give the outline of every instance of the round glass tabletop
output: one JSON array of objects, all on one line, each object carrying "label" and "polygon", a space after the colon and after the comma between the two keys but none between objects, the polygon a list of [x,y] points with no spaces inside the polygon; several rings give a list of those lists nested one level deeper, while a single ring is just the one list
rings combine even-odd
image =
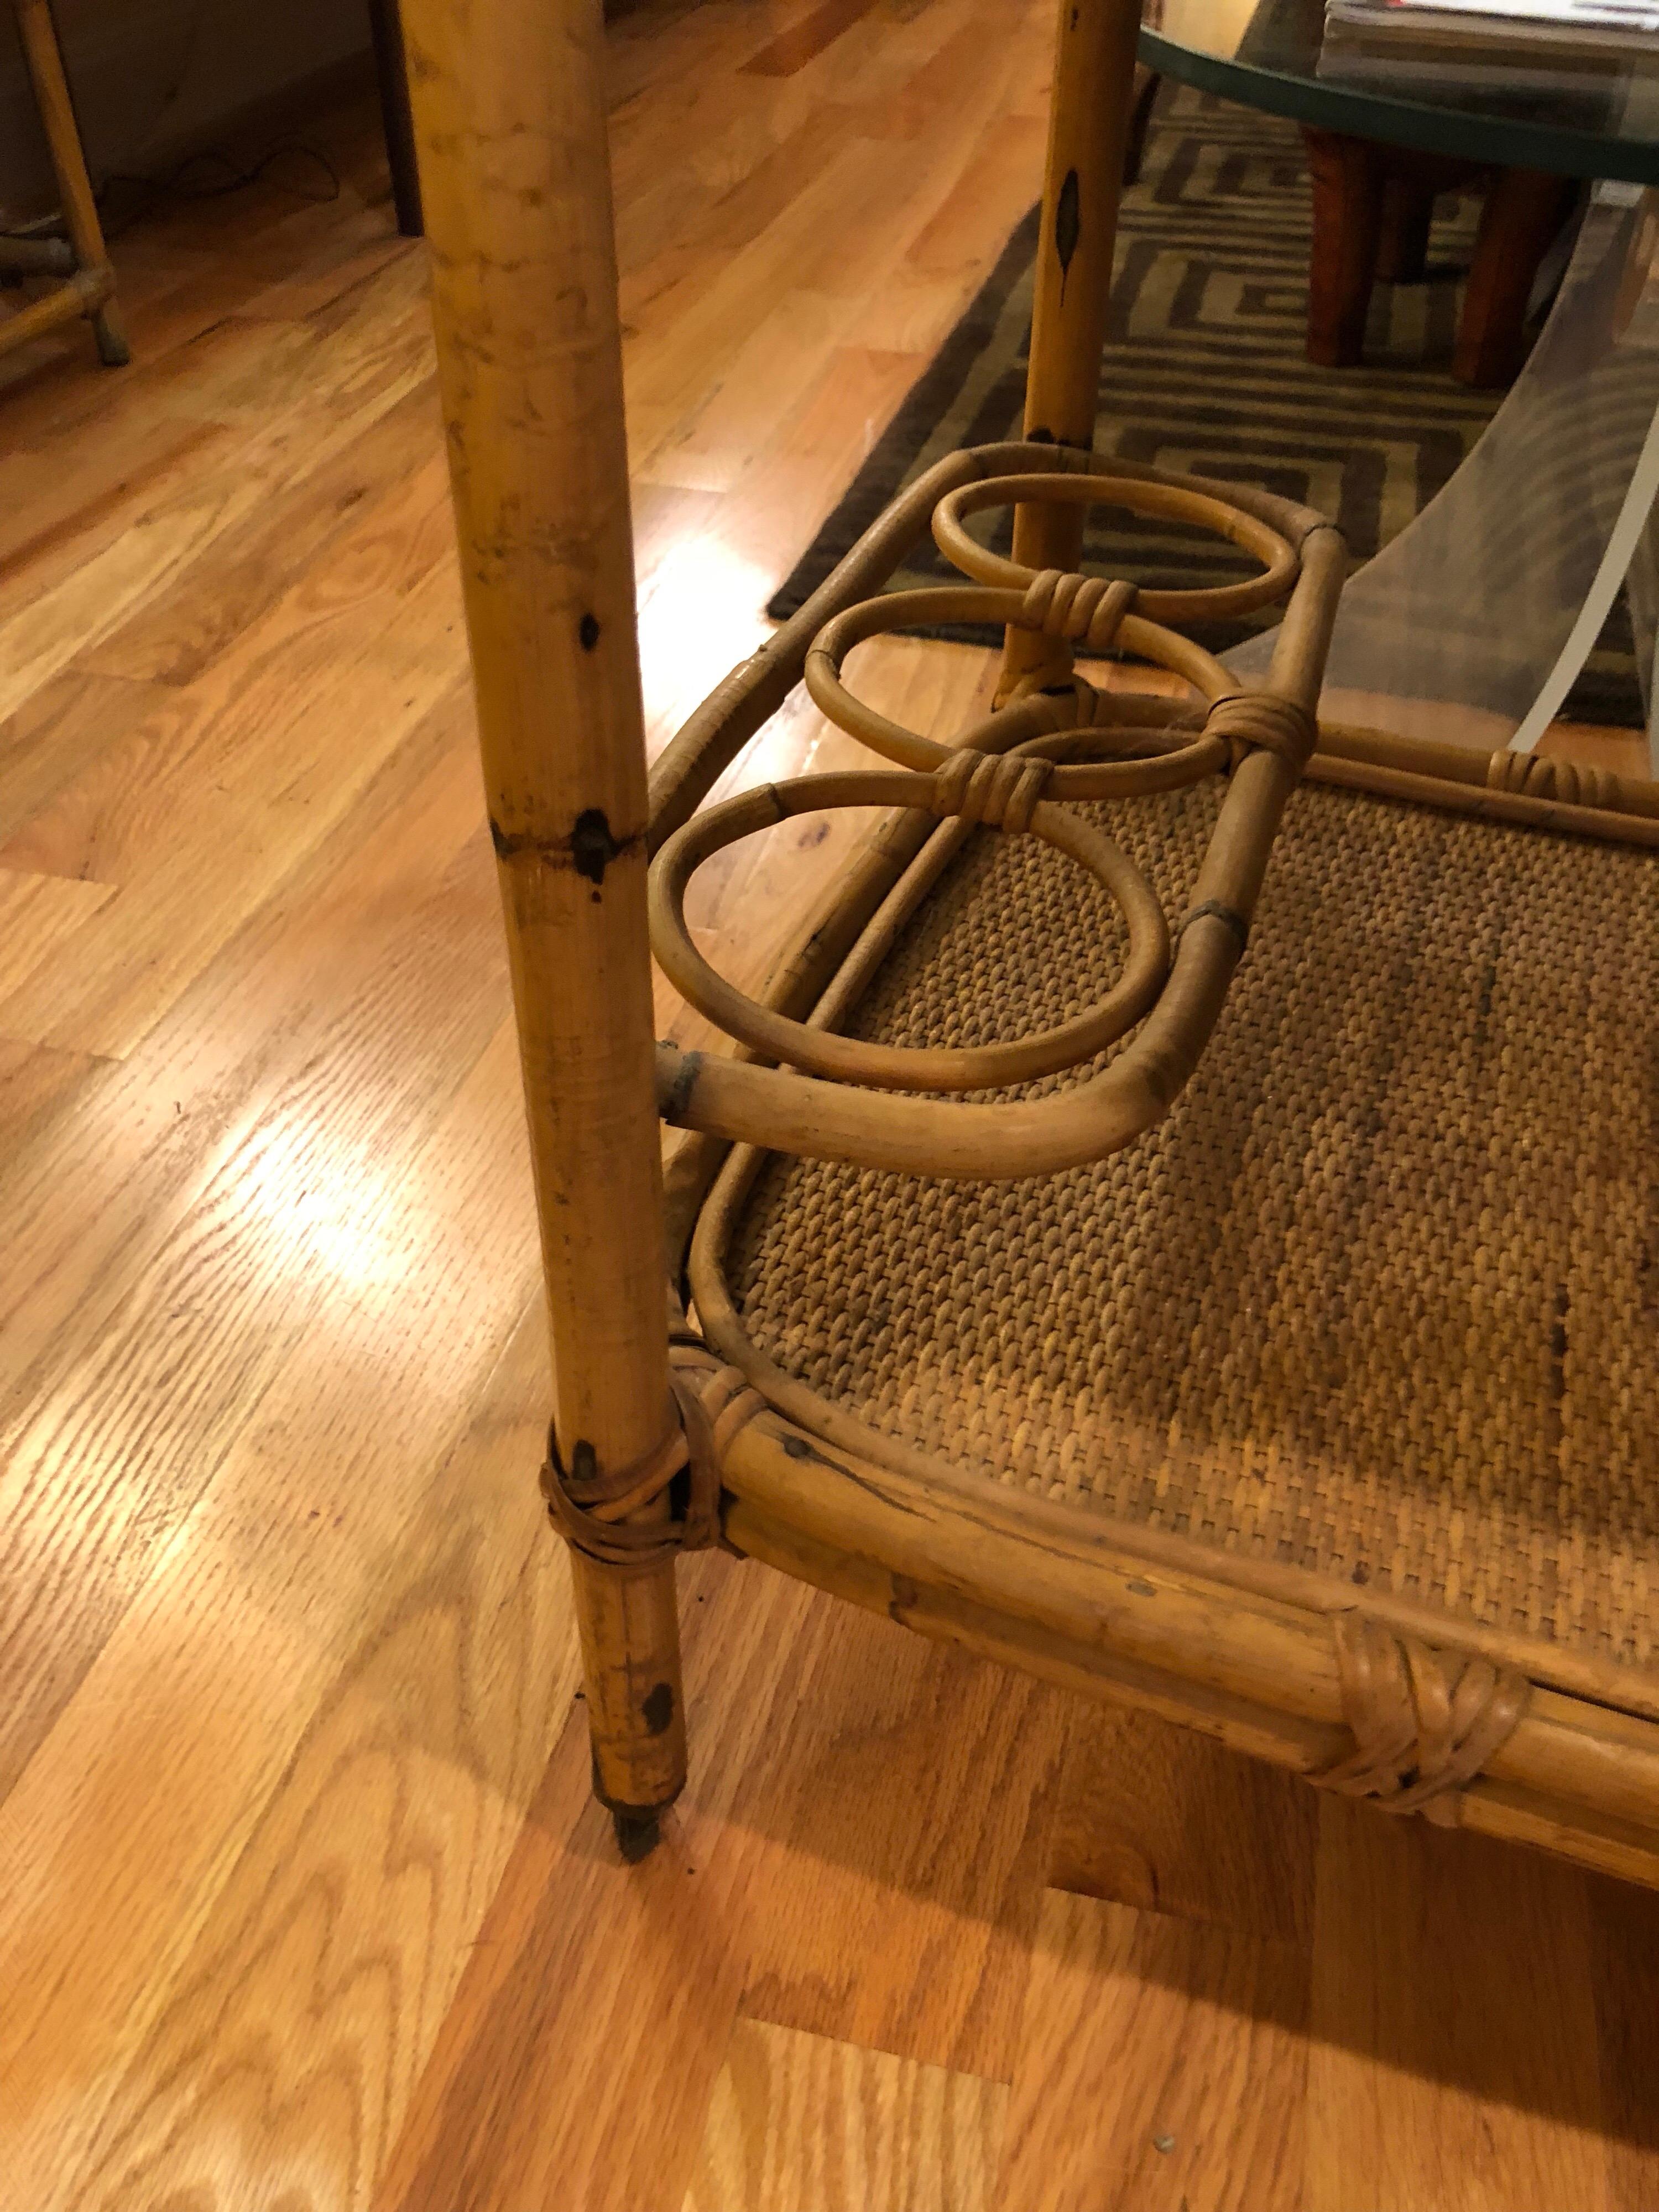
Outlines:
[{"label": "round glass tabletop", "polygon": [[1659,35],[1647,47],[1597,48],[1572,42],[1531,48],[1522,58],[1490,36],[1402,27],[1403,11],[1340,5],[1328,22],[1325,0],[1144,0],[1140,58],[1160,74],[1261,109],[1332,131],[1482,162],[1640,184],[1659,184]]}]

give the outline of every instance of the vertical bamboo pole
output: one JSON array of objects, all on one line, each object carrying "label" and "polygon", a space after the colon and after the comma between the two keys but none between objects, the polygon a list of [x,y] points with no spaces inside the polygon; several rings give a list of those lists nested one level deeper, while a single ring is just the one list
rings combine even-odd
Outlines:
[{"label": "vertical bamboo pole", "polygon": [[[1132,128],[1139,0],[1060,0],[1024,420],[1026,438],[1089,449],[1093,441],[1117,216]],[[1074,507],[1027,505],[1016,511],[1013,557],[1033,568],[1075,569],[1080,558],[1085,511]],[[1071,674],[1072,654],[1060,641],[1010,628],[1006,641],[1001,691],[1032,673],[1042,683],[1062,682]]]},{"label": "vertical bamboo pole", "polygon": [[[646,891],[647,791],[599,0],[405,0],[404,24],[434,276],[434,310],[489,807],[506,912],[553,1343],[556,1432],[563,1464],[575,1472],[616,1472],[661,1443],[670,1417]],[[621,1571],[572,1553],[598,1793],[613,1811],[624,1849],[646,1849],[684,1776],[684,1737],[672,1564]]]},{"label": "vertical bamboo pole", "polygon": [[101,231],[48,0],[13,0],[26,61],[54,170],[61,206],[76,264],[76,286],[86,303],[101,361],[107,366],[126,365],[131,353],[112,300],[114,278]]}]

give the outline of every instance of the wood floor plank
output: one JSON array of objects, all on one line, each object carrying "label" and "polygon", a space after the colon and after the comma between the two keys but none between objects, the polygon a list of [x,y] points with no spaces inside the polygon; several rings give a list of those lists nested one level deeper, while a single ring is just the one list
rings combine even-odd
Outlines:
[{"label": "wood floor plank", "polygon": [[0,1899],[0,1981],[10,1994],[0,2023],[0,2069],[8,2085],[0,2124],[0,2172],[30,2212],[80,2204],[74,2176],[94,2146],[108,2100],[161,2015],[218,1899],[375,1606],[409,1574],[410,1517],[456,1433],[456,1412],[485,1387],[534,1282],[534,1237],[518,1186],[498,1173],[502,1151],[521,1140],[511,1036],[504,1027],[422,1147],[415,1175],[385,1186],[352,1227],[349,1258],[360,1284],[398,1298],[402,1324],[388,1342],[371,1297],[295,1343],[199,1499],[0,1811],[0,1863],[28,1870]]},{"label": "wood floor plank", "polygon": [[19,988],[50,963],[63,943],[114,894],[114,884],[79,878],[23,871],[0,864],[0,995]]},{"label": "wood floor plank", "polygon": [[[342,537],[371,520],[392,539],[400,536],[394,508],[407,507],[415,529],[434,526],[441,508],[433,492],[445,484],[442,433],[434,386],[424,382],[380,416],[348,448],[291,485],[283,487],[204,561],[149,598],[133,617],[106,635],[79,664],[94,673],[180,685],[191,682],[264,617],[301,572],[327,559]],[[435,556],[416,544],[400,561],[404,576],[419,575]],[[444,549],[444,538],[434,531],[436,552]]]},{"label": "wood floor plank", "polygon": [[[1307,2212],[1350,2212],[1361,2185],[1367,2212],[1511,2212],[1514,2206],[1573,2206],[1576,2212],[1601,2212],[1613,2202],[1603,2130],[1603,2094],[1585,1876],[1558,1862],[1419,1822],[1394,1821],[1339,1798],[1322,1803],[1310,2057]],[[1649,2166],[1649,2183],[1659,2196],[1659,2168]]]},{"label": "wood floor plank", "polygon": [[874,6],[877,0],[818,0],[818,5],[760,49],[743,66],[745,74],[771,77],[793,76],[823,52]]},{"label": "wood floor plank", "polygon": [[980,23],[997,47],[994,59],[988,53],[988,68],[1001,67],[1016,51],[1025,51],[1047,82],[1048,57],[1038,51],[1052,35],[1052,25],[1044,23],[1041,2],[1027,5],[1018,19],[989,14],[979,0],[969,0],[969,4],[947,9],[928,6],[904,9],[882,37],[848,39],[841,51],[801,73],[804,78],[833,74],[839,96],[864,106],[882,119],[902,112],[905,89],[969,21]]},{"label": "wood floor plank", "polygon": [[[974,2075],[1008,2080],[1019,2052],[1026,1963],[1049,1833],[1066,1715],[1061,1695],[919,1639],[881,1619],[848,1613],[820,1600],[793,1657],[802,1694],[787,1759],[773,1762],[738,1801],[740,1817],[763,1824],[775,1845],[750,1883],[749,1964],[741,2001],[745,2015]],[[926,1747],[948,1728],[951,1741],[975,1746],[966,1768],[931,1760]],[[909,1778],[902,1792],[890,1786],[895,1771]]]},{"label": "wood floor plank", "polygon": [[[194,406],[196,374],[212,374],[228,359],[257,360],[270,341],[270,325],[239,321],[223,310],[224,277],[221,274],[219,311],[203,319],[188,349],[191,372],[186,380],[167,349],[151,349],[139,355],[118,379],[102,373],[85,346],[84,335],[72,328],[21,383],[14,380],[3,388],[6,420],[13,450],[60,451],[94,434],[118,452],[129,451],[159,416],[174,412],[201,426],[209,419]],[[17,363],[0,364],[0,375]],[[124,293],[123,312],[131,313]]]},{"label": "wood floor plank", "polygon": [[[290,2180],[313,2205],[366,2204],[570,1707],[580,1675],[565,1555],[549,1531],[534,1480],[549,1389],[544,1312],[536,1298],[478,1400],[467,1431],[410,1519],[394,1569],[350,1628],[354,1640],[104,2114],[76,2180],[75,2200],[114,2212],[151,2212],[160,2203],[236,2203],[249,2173]],[[306,1509],[319,1546],[333,1541],[334,1515],[325,1504]]]},{"label": "wood floor plank", "polygon": [[[800,390],[819,377],[856,318],[857,302],[802,287],[787,287],[729,364],[726,375],[699,404],[678,416],[672,431],[657,440],[641,440],[640,462],[657,482],[714,491],[729,491],[751,464],[756,446],[765,443],[791,411]],[[918,375],[926,363],[919,356],[915,366]]]},{"label": "wood floor plank", "polygon": [[[368,785],[359,801],[227,945],[221,957],[125,1066],[102,1062],[95,1091],[33,1141],[0,1154],[0,1197],[16,1234],[0,1251],[0,1372],[12,1389],[61,1337],[64,1363],[73,1363],[108,1316],[99,1294],[112,1284],[118,1253],[145,1267],[200,1200],[203,1176],[222,1147],[234,1147],[294,1070],[338,1034],[368,984],[428,902],[453,896],[445,881],[467,842],[486,834],[473,760],[471,702],[452,700],[422,720]],[[480,989],[505,970],[499,948],[480,935]],[[488,912],[489,868],[480,851],[476,874],[481,915]],[[429,1090],[432,1074],[409,1066],[401,1079]],[[37,1372],[42,1388],[53,1389],[69,1364]],[[81,1210],[65,1218],[64,1194],[74,1194]],[[319,1126],[327,1129],[331,1116],[319,1101]]]},{"label": "wood floor plank", "polygon": [[[0,1000],[0,1034],[118,1057],[128,1054],[246,919],[332,828],[410,728],[464,680],[456,665],[461,624],[458,580],[447,565],[405,591],[357,569],[346,552],[325,577],[306,580],[184,696],[191,745],[173,744],[169,773],[145,775],[159,735],[151,726],[95,765],[90,795],[97,833],[143,847],[147,866],[74,933],[49,976],[36,975]],[[86,793],[69,792],[59,807],[4,850],[12,863],[61,835],[66,817],[79,835]],[[307,693],[325,692],[326,711],[301,711]]]},{"label": "wood floor plank", "polygon": [[1600,2120],[1607,2143],[1609,2212],[1642,2212],[1659,2202],[1659,2068],[1655,2060],[1656,2024],[1659,2022],[1659,1896],[1609,1880],[1591,1876],[1586,1886],[1601,2101]]},{"label": "wood floor plank", "polygon": [[[630,322],[645,314],[674,313],[676,288],[704,282],[710,257],[725,257],[751,246],[787,209],[799,190],[860,133],[858,112],[839,102],[811,105],[793,129],[775,137],[774,119],[763,110],[755,118],[757,144],[748,144],[739,173],[727,187],[713,194],[704,212],[689,210],[682,196],[678,211],[663,209],[653,230],[647,230],[636,207],[619,219],[620,301],[623,313]],[[661,147],[654,131],[643,147],[653,163],[660,162]]]},{"label": "wood floor plank", "polygon": [[663,1843],[641,1867],[619,1864],[606,1816],[585,1795],[589,1752],[580,1712],[559,1747],[483,1926],[404,2128],[374,2199],[376,2212],[512,2212],[526,2204],[568,2203],[586,2212],[635,2212],[639,2205],[678,2205],[688,2185],[710,2096],[736,2014],[747,1960],[750,1887],[763,1844],[750,1823],[732,1818],[736,1794],[755,1789],[765,1747],[787,1737],[795,1701],[789,1655],[815,1594],[781,1579],[711,1559],[693,1561],[684,1578],[687,1713],[701,1748],[690,1789],[665,1821]]},{"label": "wood floor plank", "polygon": [[904,188],[927,165],[913,148],[887,149],[900,158],[877,164],[864,146],[854,141],[839,150],[790,203],[788,210],[750,246],[733,255],[680,307],[672,320],[653,319],[624,338],[624,380],[631,453],[645,475],[656,475],[649,459],[667,434],[707,398],[755,328],[771,314],[781,290],[791,285],[833,290],[849,253],[875,265],[896,254],[899,245],[887,246],[875,216],[884,196]]},{"label": "wood floor plank", "polygon": [[[377,1207],[389,1205],[446,1102],[501,1023],[507,1002],[490,870],[471,797],[476,780],[454,731],[435,731],[408,765],[426,772],[356,825],[383,830],[358,853],[325,852],[289,915],[273,915],[147,1054],[82,1087],[76,1111],[9,1161],[0,1189],[16,1231],[0,1267],[0,1359],[8,1372],[0,1464],[0,1653],[9,1693],[0,1715],[0,1796],[27,1763],[294,1347],[321,1316],[368,1294],[342,1266]],[[266,991],[285,1012],[276,1033],[247,1035],[235,1017]],[[79,1192],[88,1214],[76,1237],[64,1238],[65,1192]],[[508,1185],[526,1170],[516,1149],[502,1156]],[[432,880],[447,829],[453,866]]]},{"label": "wood floor plank", "polygon": [[0,726],[0,844],[3,844],[106,750],[130,736],[148,715],[167,707],[167,694],[160,685],[134,684],[70,669],[42,685]]},{"label": "wood floor plank", "polygon": [[51,1048],[30,1046],[0,1038],[0,1117],[8,1148],[26,1148],[40,1127],[68,1110],[72,1094],[99,1070],[100,1064],[88,1055],[60,1052]]},{"label": "wood floor plank", "polygon": [[43,592],[33,602],[0,623],[0,716],[10,715],[89,644],[94,644],[168,579],[191,564],[222,532],[256,510],[262,487],[232,468],[215,482],[191,472],[192,491],[133,521],[98,553],[76,562],[62,581]]},{"label": "wood floor plank", "polygon": [[1054,1891],[1047,1893],[1036,1944],[998,2203],[1004,2212],[1300,2212],[1307,2063],[1308,1962],[1300,1948]]},{"label": "wood floor plank", "polygon": [[1054,1887],[1304,1947],[1312,1941],[1319,1800],[1303,1781],[1146,1714],[1078,1705],[1073,1710],[1048,1880]]},{"label": "wood floor plank", "polygon": [[150,420],[135,424],[130,438],[89,440],[67,455],[58,450],[14,447],[0,458],[0,557],[37,591],[53,562],[60,559],[72,567],[100,531],[118,529],[120,516],[137,503],[150,502],[167,477],[194,467],[228,441],[222,428],[157,412]]},{"label": "wood floor plank", "polygon": [[191,410],[204,423],[246,428],[247,437],[219,449],[214,466],[185,469],[183,459],[164,476],[159,495],[101,544],[0,622],[0,717],[10,713],[72,659],[97,646],[173,576],[182,574],[224,533],[258,514],[277,480],[316,468],[430,374],[422,282],[416,264],[395,262],[354,296],[349,308],[254,331],[257,342],[210,368],[201,363],[192,381]]},{"label": "wood floor plank", "polygon": [[711,2100],[708,2120],[682,2212],[992,2212],[1006,2094],[1002,2085],[860,2049],[856,2045],[745,2021],[737,2023]]},{"label": "wood floor plank", "polygon": [[[130,883],[177,871],[179,851],[208,842],[201,824],[250,787],[256,797],[292,802],[294,775],[310,747],[354,763],[374,757],[398,726],[383,712],[366,733],[341,720],[333,691],[318,672],[334,669],[332,641],[317,635],[331,613],[350,615],[374,593],[404,595],[453,563],[442,458],[421,434],[434,428],[422,393],[382,446],[368,440],[368,471],[349,465],[304,481],[278,509],[274,542],[256,522],[254,546],[215,546],[210,574],[187,573],[174,592],[161,592],[109,643],[110,673],[81,678],[86,696],[98,702],[113,692],[119,706],[101,743],[85,745],[80,772],[62,778],[47,803],[27,808],[27,785],[0,848],[0,862]],[[34,739],[34,750],[64,758],[75,740],[52,726]],[[305,557],[287,567],[272,555],[287,534],[303,539],[313,531]],[[454,687],[465,681],[451,647],[439,666]],[[258,741],[238,715],[260,720]]]}]

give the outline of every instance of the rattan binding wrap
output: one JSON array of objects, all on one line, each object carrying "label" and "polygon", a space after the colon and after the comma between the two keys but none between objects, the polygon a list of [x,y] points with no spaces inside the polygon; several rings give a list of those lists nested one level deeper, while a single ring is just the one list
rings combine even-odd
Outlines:
[{"label": "rattan binding wrap", "polygon": [[1480,1656],[1437,1650],[1417,1638],[1397,1638],[1376,1621],[1346,1614],[1334,1623],[1344,1716],[1355,1745],[1352,1753],[1310,1778],[1323,1787],[1364,1798],[1397,1814],[1419,1811],[1442,1825],[1455,1825],[1457,1790],[1478,1776],[1515,1731],[1530,1695],[1530,1684],[1516,1668],[1497,1667]]},{"label": "rattan binding wrap", "polygon": [[[740,1430],[765,1404],[739,1369],[718,1361],[698,1334],[681,1328],[671,1333],[669,1362],[670,1401],[662,1438],[636,1462],[607,1473],[598,1471],[591,1450],[582,1447],[577,1467],[564,1467],[552,1428],[539,1480],[554,1528],[583,1555],[615,1570],[642,1572],[671,1562],[679,1552],[710,1547],[719,1540],[720,1464]],[[681,1510],[655,1522],[639,1518],[641,1508],[673,1499],[676,1483],[683,1485]]]}]

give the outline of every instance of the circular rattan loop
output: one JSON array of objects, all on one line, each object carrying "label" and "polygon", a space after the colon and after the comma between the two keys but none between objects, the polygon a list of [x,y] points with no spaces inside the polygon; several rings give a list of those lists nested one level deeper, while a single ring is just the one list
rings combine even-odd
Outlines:
[{"label": "circular rattan loop", "polygon": [[[1201,647],[1151,617],[1238,614],[1282,596],[1298,572],[1299,554],[1281,532],[1222,500],[1179,482],[1033,473],[978,481],[951,493],[934,511],[935,536],[972,581],[891,592],[845,606],[820,628],[800,664],[807,694],[830,720],[901,770],[811,776],[744,793],[691,818],[662,844],[650,872],[650,933],[659,964],[690,1004],[755,1054],[823,1079],[896,1091],[969,1092],[1010,1088],[1082,1066],[1122,1036],[1152,1007],[1170,969],[1170,928],[1146,878],[1116,844],[1063,803],[1107,800],[1181,788],[1218,771],[1251,746],[1303,766],[1316,738],[1311,718],[1284,700],[1237,693],[1228,671]],[[829,1022],[804,1024],[747,998],[714,970],[692,942],[684,917],[686,891],[696,868],[725,846],[795,814],[883,805],[921,810],[950,822],[1035,835],[1089,870],[1121,911],[1129,939],[1122,971],[1113,988],[1083,1014],[1036,1036],[972,1048],[903,1049],[843,1035]],[[857,645],[908,627],[990,622],[1041,632],[1088,653],[1120,649],[1180,678],[1207,706],[1206,722],[1192,728],[1189,702],[1139,738],[1116,733],[1107,696],[1080,678],[1042,690],[1028,686],[949,748],[858,699],[842,678],[843,660]],[[1034,572],[989,552],[968,537],[961,518],[980,507],[1045,499],[1080,505],[1103,502],[1203,525],[1259,556],[1264,572],[1246,584],[1192,592],[1140,592],[1130,582],[1054,569]],[[877,957],[882,926],[899,911],[890,903],[867,927],[863,949]]]},{"label": "circular rattan loop", "polygon": [[[947,753],[935,775],[913,775],[877,771],[807,777],[744,793],[696,817],[664,844],[653,867],[650,891],[653,945],[659,965],[686,1000],[730,1035],[763,1055],[833,1079],[888,1090],[957,1091],[1001,1088],[1056,1073],[1085,1061],[1127,1032],[1152,1005],[1168,972],[1169,939],[1165,917],[1145,876],[1116,844],[1074,812],[1042,801],[1042,790],[1062,773],[1048,760],[963,751]],[[1120,910],[1129,938],[1123,969],[1113,988],[1083,1015],[1030,1036],[978,1048],[915,1050],[879,1044],[796,1022],[747,998],[717,973],[692,944],[684,921],[684,893],[696,867],[726,845],[797,814],[880,805],[920,808],[940,817],[1029,831],[1089,870]]]},{"label": "circular rattan loop", "polygon": [[1207,495],[1178,485],[1113,477],[1035,474],[970,482],[945,495],[933,511],[933,536],[941,551],[960,571],[981,584],[1025,591],[1038,580],[1036,573],[987,548],[968,533],[963,518],[976,511],[1021,502],[1116,506],[1139,515],[1187,521],[1210,529],[1263,562],[1262,574],[1237,584],[1188,591],[1141,591],[1136,599],[1140,611],[1153,620],[1212,619],[1250,612],[1280,599],[1298,573],[1299,554],[1288,539],[1256,518]]},{"label": "circular rattan loop", "polygon": [[[915,771],[934,772],[955,750],[891,720],[851,693],[841,674],[842,660],[855,646],[902,628],[946,622],[1016,623],[1029,594],[965,585],[899,592],[853,605],[823,626],[805,659],[804,680],[813,702],[836,725],[885,758]],[[1114,602],[1114,638],[1127,650],[1180,677],[1208,702],[1236,695],[1237,678],[1202,647],[1139,615],[1121,612]],[[1051,789],[1055,799],[1093,799],[1139,789],[1166,788],[1212,772],[1216,763],[1214,743],[1200,732],[1183,753],[1164,757],[1158,784],[1139,784],[1117,763],[1118,775],[1103,779],[1097,769],[1062,769]],[[1056,697],[1050,729],[1063,727],[1066,694]],[[1091,605],[1105,607],[1103,596]]]}]

